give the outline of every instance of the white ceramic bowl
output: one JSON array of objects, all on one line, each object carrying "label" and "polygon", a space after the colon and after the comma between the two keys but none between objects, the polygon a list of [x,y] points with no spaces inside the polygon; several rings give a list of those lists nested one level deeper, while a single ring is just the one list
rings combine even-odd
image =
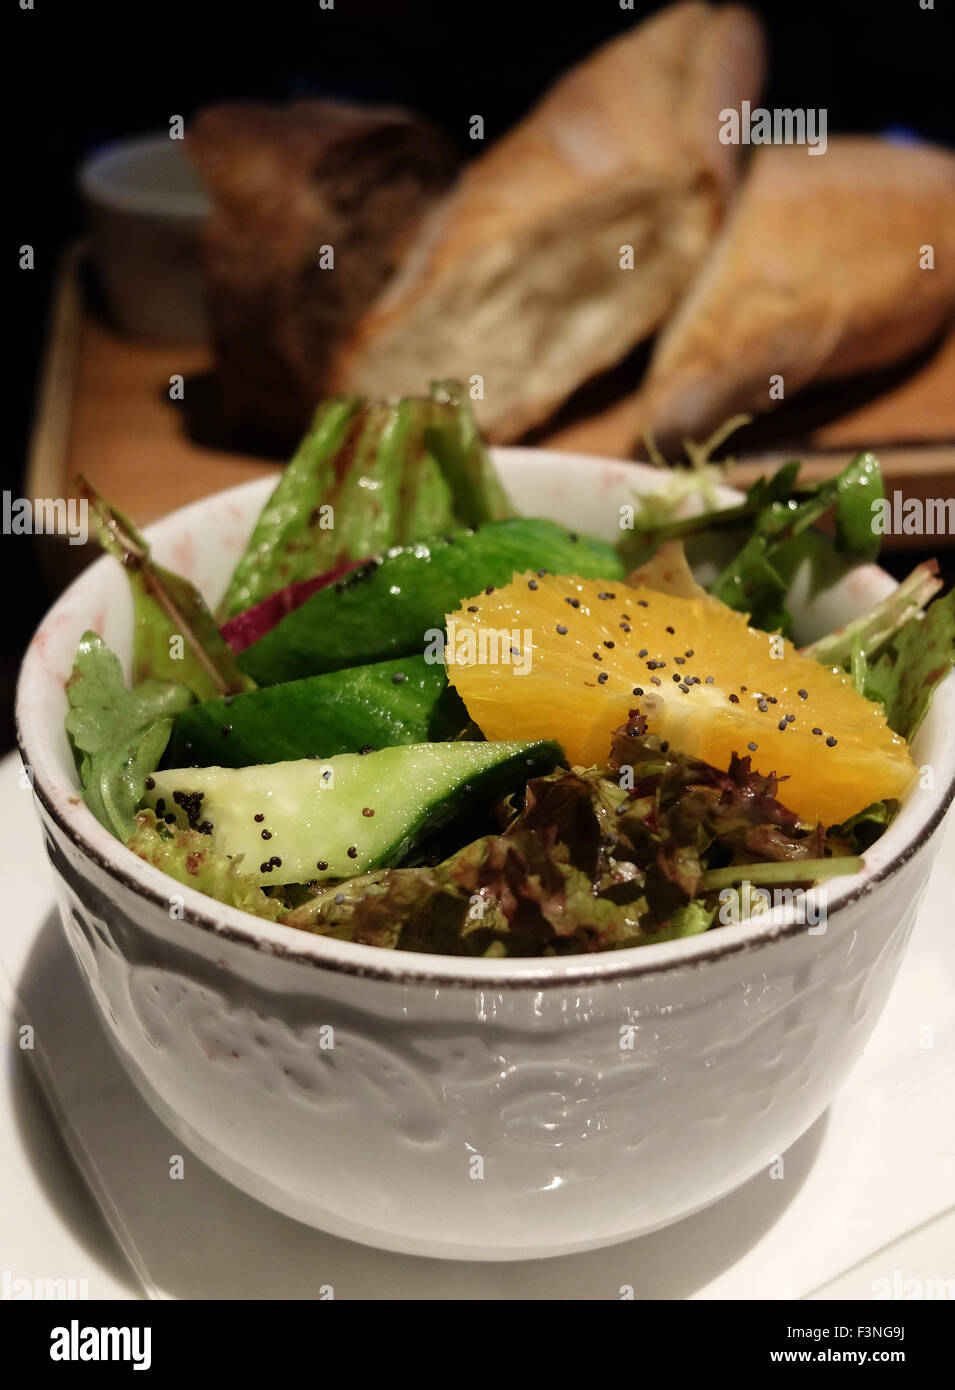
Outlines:
[{"label": "white ceramic bowl", "polygon": [[[929,769],[858,875],[829,883],[827,930],[815,935],[784,911],[687,939],[604,954],[554,959],[465,959],[386,951],[328,939],[260,921],[177,885],[116,842],[84,807],[64,730],[65,682],[81,632],[92,626],[129,662],[133,618],[125,578],[113,560],[101,559],[74,583],[45,618],[25,658],[18,695],[21,747],[32,777],[65,929],[117,1050],[148,1101],[182,1142],[233,1183],[293,1217],[345,1237],[396,1250],[443,1257],[505,1259],[561,1254],[616,1242],[667,1224],[720,1197],[767,1165],[815,1121],[859,1056],[889,991],[927,879],[955,781],[955,679],[941,686],[914,746],[915,762]],[[612,538],[620,504],[664,481],[653,469],[524,450],[503,450],[497,460],[518,507]],[[193,577],[210,601],[217,600],[271,484],[266,479],[198,503],[151,527],[157,558]],[[890,583],[872,568],[859,572],[830,599],[833,623]],[[169,914],[175,894],[181,895],[183,917]]]},{"label": "white ceramic bowl", "polygon": [[183,141],[163,134],[126,139],[110,144],[90,157],[78,170],[77,180],[93,232],[93,252],[97,275],[112,318],[123,331],[139,336],[174,342],[205,342],[208,337],[205,291],[200,262],[200,235],[212,204],[186,154]]}]

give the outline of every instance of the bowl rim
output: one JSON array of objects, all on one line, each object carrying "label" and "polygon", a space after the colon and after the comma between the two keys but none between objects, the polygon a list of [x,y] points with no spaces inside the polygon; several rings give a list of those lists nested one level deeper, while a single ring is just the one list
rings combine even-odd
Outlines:
[{"label": "bowl rim", "polygon": [[[183,141],[174,139],[166,132],[153,131],[106,141],[89,153],[76,170],[75,181],[81,195],[89,204],[130,216],[196,223],[207,217],[212,209],[212,200],[187,155]],[[185,169],[187,183],[177,188],[154,189],[149,183],[138,181],[137,172],[140,160],[157,154],[171,159],[172,164]]]},{"label": "bowl rim", "polygon": [[[475,989],[547,988],[668,973],[686,967],[695,969],[738,953],[756,950],[808,930],[789,906],[777,907],[761,916],[688,937],[607,951],[560,956],[485,958],[392,950],[344,941],[268,921],[226,905],[172,878],[137,856],[97,821],[75,789],[62,796],[46,784],[39,770],[56,759],[52,753],[43,758],[43,730],[32,727],[40,718],[25,711],[25,693],[32,681],[49,678],[39,665],[38,642],[79,590],[116,563],[105,554],[88,566],[55,601],[39,624],[23,658],[16,693],[17,743],[24,766],[32,768],[31,787],[42,808],[74,847],[121,887],[169,913],[170,885],[175,883],[183,906],[177,920],[234,943],[289,962],[353,976],[402,984],[428,984]],[[871,895],[924,847],[942,823],[955,797],[955,739],[951,740],[951,774],[942,789],[930,789],[935,801],[928,814],[875,872],[838,877],[827,881],[827,922],[853,904]],[[157,528],[274,485],[272,478],[259,478],[204,497],[161,518],[146,528],[147,538]],[[634,479],[649,471],[647,466],[591,456],[560,454],[561,459],[597,469],[612,465]],[[943,703],[955,724],[955,670],[934,693],[933,710],[943,732],[947,724],[938,714]],[[559,451],[511,448],[495,451],[498,457],[532,456],[541,464]],[[906,809],[901,814],[877,844],[894,834]]]}]

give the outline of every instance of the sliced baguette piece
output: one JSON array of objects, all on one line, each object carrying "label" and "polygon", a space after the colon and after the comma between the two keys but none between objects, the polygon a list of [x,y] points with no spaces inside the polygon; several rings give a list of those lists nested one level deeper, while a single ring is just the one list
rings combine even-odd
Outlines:
[{"label": "sliced baguette piece", "polygon": [[[686,439],[701,440],[736,412],[762,413],[775,407],[770,378],[780,377],[786,401],[806,385],[843,378],[898,363],[937,336],[955,313],[955,154],[927,145],[894,144],[874,137],[830,138],[826,154],[812,157],[803,146],[765,146],[757,152],[738,204],[699,275],[656,344],[640,390],[599,415],[559,433],[548,445],[565,448],[582,447],[624,456],[648,430],[666,451]],[[923,268],[927,246],[932,248],[934,268]]]},{"label": "sliced baguette piece", "polygon": [[[745,9],[691,2],[674,5],[607,44],[561,79],[521,123],[472,164],[422,227],[406,258],[372,311],[363,317],[332,368],[332,387],[379,396],[417,393],[430,378],[483,378],[484,397],[473,402],[481,425],[495,441],[513,440],[544,419],[582,382],[616,362],[661,323],[702,259],[734,188],[739,151],[718,141],[720,110],[757,97],[765,68],[761,24]],[[621,247],[633,246],[634,269],[621,268]]]}]

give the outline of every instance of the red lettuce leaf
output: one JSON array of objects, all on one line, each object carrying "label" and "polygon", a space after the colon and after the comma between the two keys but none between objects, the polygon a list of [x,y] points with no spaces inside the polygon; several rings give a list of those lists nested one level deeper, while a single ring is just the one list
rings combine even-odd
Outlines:
[{"label": "red lettuce leaf", "polygon": [[221,627],[221,633],[234,653],[238,654],[274,628],[285,616],[299,607],[316,592],[336,582],[349,572],[366,564],[366,560],[350,560],[341,562],[320,576],[293,582],[225,622]]},{"label": "red lettuce leaf", "polygon": [[777,779],[754,771],[748,758],[733,758],[727,771],[672,751],[644,731],[638,715],[615,734],[609,769],[560,771],[528,782],[525,803],[500,833],[477,839],[437,865],[384,870],[323,888],[283,919],[290,925],[383,947],[456,954],[548,955],[619,948],[706,930],[713,922],[719,895],[703,888],[706,871],[731,865],[823,859],[830,850],[821,827],[804,825],[776,798]]}]

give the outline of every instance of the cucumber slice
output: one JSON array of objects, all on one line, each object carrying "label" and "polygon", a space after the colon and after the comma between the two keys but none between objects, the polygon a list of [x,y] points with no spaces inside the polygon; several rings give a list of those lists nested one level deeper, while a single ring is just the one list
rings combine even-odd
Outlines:
[{"label": "cucumber slice", "polygon": [[218,767],[172,769],[155,773],[144,798],[158,815],[209,833],[212,849],[233,857],[242,856],[242,869],[264,885],[349,877],[400,861],[417,841],[462,813],[488,803],[521,785],[527,778],[550,771],[563,755],[554,742],[458,742],[396,746],[367,754],[344,754],[322,761],[308,759],[235,769]]},{"label": "cucumber slice", "polygon": [[461,699],[447,683],[444,669],[418,655],[334,672],[189,706],[176,721],[163,763],[171,768],[186,765],[242,767],[255,763],[273,763],[315,756],[329,757],[369,746],[373,749],[452,738],[468,725],[468,715]]},{"label": "cucumber slice", "polygon": [[237,657],[237,664],[261,686],[303,678],[324,672],[423,652],[429,629],[444,629],[445,617],[463,599],[490,585],[508,584],[516,573],[542,568],[554,573],[614,581],[623,578],[623,564],[610,543],[576,533],[545,519],[511,518],[488,523],[479,529],[393,550],[318,592]]}]

